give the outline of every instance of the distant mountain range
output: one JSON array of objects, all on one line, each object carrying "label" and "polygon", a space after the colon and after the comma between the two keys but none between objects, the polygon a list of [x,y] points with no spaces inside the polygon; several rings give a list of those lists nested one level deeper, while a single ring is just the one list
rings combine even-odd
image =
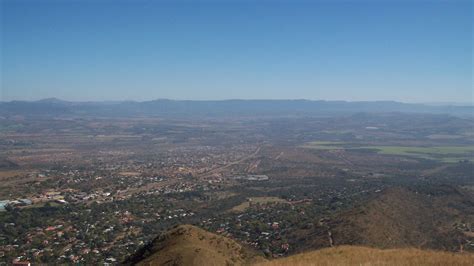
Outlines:
[{"label": "distant mountain range", "polygon": [[370,113],[398,112],[411,113],[446,114],[461,116],[474,116],[474,105],[463,106],[455,105],[437,105],[404,103],[392,101],[371,101],[349,102],[345,101],[277,100],[232,100],[210,101],[175,100],[161,99],[141,102],[131,101],[79,102],[64,101],[54,98],[49,98],[37,101],[20,101],[0,102],[0,115],[52,116],[102,116],[107,117],[130,116],[226,116],[241,115],[245,116],[266,115],[308,115],[308,116],[365,112]]}]

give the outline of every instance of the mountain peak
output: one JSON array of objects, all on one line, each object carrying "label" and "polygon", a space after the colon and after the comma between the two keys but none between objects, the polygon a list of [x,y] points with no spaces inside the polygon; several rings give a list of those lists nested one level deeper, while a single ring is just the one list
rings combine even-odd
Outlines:
[{"label": "mountain peak", "polygon": [[42,103],[66,103],[67,101],[62,100],[55,97],[50,97],[52,98],[47,98],[41,99],[35,102]]}]

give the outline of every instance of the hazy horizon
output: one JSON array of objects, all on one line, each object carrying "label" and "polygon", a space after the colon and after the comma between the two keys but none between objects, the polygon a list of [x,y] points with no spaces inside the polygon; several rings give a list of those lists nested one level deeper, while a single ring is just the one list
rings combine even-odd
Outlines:
[{"label": "hazy horizon", "polygon": [[2,24],[0,101],[35,100],[53,97],[69,101],[147,101],[161,98],[183,100],[266,99],[294,99],[358,101],[392,101],[412,103],[473,103],[472,74],[472,1],[333,1],[232,1],[226,2],[204,1],[191,2],[183,1],[97,1],[5,1],[1,2]]},{"label": "hazy horizon", "polygon": [[0,102],[29,102],[52,101],[59,101],[76,103],[87,102],[106,103],[117,102],[115,103],[126,102],[136,102],[138,103],[143,102],[164,100],[175,101],[238,101],[315,101],[338,102],[346,102],[350,103],[363,102],[393,102],[411,104],[419,104],[437,106],[445,106],[449,105],[456,106],[467,106],[474,105],[474,102],[412,102],[408,102],[392,100],[357,100],[353,101],[349,100],[340,100],[336,99],[332,100],[322,99],[306,99],[302,98],[298,99],[283,99],[285,98],[277,99],[266,99],[262,98],[248,99],[237,98],[231,99],[183,99],[161,98],[150,99],[142,100],[70,100],[61,98],[53,97],[46,98],[42,98],[28,100],[22,99],[0,100]]}]

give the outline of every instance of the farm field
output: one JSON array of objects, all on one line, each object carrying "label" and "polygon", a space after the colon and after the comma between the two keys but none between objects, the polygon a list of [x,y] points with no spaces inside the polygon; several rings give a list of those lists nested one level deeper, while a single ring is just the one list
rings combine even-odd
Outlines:
[{"label": "farm field", "polygon": [[458,162],[464,160],[473,161],[474,151],[474,146],[434,146],[428,147],[424,146],[420,147],[414,146],[395,146],[363,145],[350,143],[338,142],[316,141],[305,144],[301,147],[320,150],[358,150],[365,149],[374,150],[380,154],[387,155],[408,156],[423,159],[435,160],[450,163]]},{"label": "farm field", "polygon": [[259,204],[278,203],[289,203],[285,200],[277,197],[253,197],[249,198],[244,202],[232,208],[231,211],[236,212],[242,212],[248,209],[253,204]]}]

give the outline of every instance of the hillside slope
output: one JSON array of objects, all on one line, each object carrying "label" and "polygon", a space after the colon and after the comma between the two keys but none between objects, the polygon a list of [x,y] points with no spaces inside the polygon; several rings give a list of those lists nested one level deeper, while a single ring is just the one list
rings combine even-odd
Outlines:
[{"label": "hillside slope", "polygon": [[338,246],[340,247],[326,248],[321,250],[303,253],[284,258],[262,263],[257,263],[258,266],[309,265],[318,266],[367,265],[374,266],[378,265],[382,266],[416,266],[420,265],[441,266],[447,265],[458,266],[469,266],[474,264],[474,254],[464,254],[434,251],[430,251],[415,249],[392,249],[384,250],[366,247],[350,246]]},{"label": "hillside slope", "polygon": [[243,247],[235,241],[225,237],[216,235],[191,225],[180,225],[167,232],[156,239],[137,253],[134,257],[131,258],[124,264],[153,265],[245,265],[266,260]]},{"label": "hillside slope", "polygon": [[474,219],[474,201],[472,195],[453,187],[447,186],[412,189],[402,188],[392,188],[385,191],[373,199],[345,212],[336,215],[320,222],[318,226],[301,243],[301,250],[316,249],[330,246],[328,234],[330,235],[334,245],[352,245],[369,246],[379,248],[405,248],[410,247],[450,251],[458,251],[462,248],[466,250],[473,247],[467,244],[474,240],[469,232],[462,232],[469,227],[463,229],[463,225],[470,224]]},{"label": "hillside slope", "polygon": [[225,237],[219,236],[190,225],[181,225],[162,235],[139,252],[124,264],[143,265],[234,265],[275,266],[290,265],[313,265],[317,266],[342,265],[381,265],[385,266],[398,265],[430,265],[434,266],[449,265],[474,265],[474,253],[454,253],[410,248],[402,249],[380,249],[357,246],[341,246],[302,253],[279,259],[268,261],[243,247],[234,241]]},{"label": "hillside slope", "polygon": [[[450,186],[423,186],[407,188],[391,188],[381,192],[368,201],[362,202],[353,208],[322,220],[298,241],[294,251],[307,251],[292,256],[276,260],[268,261],[245,248],[236,242],[223,236],[219,236],[190,225],[178,226],[153,241],[128,261],[129,264],[150,265],[329,265],[474,265],[474,234],[471,230],[474,219],[474,200],[471,192]],[[335,247],[328,248],[332,243]]]}]

